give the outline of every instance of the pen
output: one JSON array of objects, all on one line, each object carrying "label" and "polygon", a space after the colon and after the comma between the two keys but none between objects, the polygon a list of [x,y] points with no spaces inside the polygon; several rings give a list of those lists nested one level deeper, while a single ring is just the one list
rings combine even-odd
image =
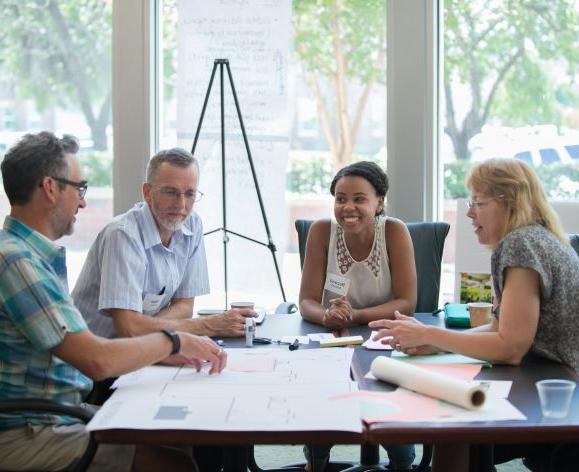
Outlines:
[{"label": "pen", "polygon": [[296,338],[293,343],[292,342],[289,346],[289,350],[292,351],[297,350],[299,347],[299,339]]},{"label": "pen", "polygon": [[165,291],[165,287],[166,288],[164,285],[160,291],[159,291],[158,295],[163,295]]}]

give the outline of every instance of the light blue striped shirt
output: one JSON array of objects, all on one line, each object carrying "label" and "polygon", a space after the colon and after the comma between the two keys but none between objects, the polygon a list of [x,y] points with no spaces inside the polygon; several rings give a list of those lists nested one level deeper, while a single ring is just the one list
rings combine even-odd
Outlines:
[{"label": "light blue striped shirt", "polygon": [[[173,298],[191,298],[209,293],[209,286],[206,256],[203,240],[203,229],[200,217],[194,213],[186,220],[182,227],[173,234],[169,247],[163,245],[153,216],[147,204],[143,202],[137,204],[128,212],[117,217],[99,233],[90,250],[72,294],[76,305],[83,315],[91,331],[101,336],[110,338],[116,335],[108,309],[126,309],[153,316],[168,305]],[[156,309],[147,309],[146,299],[162,295]]]}]

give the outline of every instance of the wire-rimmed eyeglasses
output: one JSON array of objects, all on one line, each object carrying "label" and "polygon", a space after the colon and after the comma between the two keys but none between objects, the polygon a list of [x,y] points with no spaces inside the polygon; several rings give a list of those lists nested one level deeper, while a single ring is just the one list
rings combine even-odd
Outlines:
[{"label": "wire-rimmed eyeglasses", "polygon": [[467,209],[471,210],[471,209],[476,211],[481,209],[485,207],[489,202],[493,200],[497,200],[503,198],[503,194],[495,197],[491,197],[479,200],[478,199],[476,200],[472,198],[466,201],[466,203]]},{"label": "wire-rimmed eyeglasses", "polygon": [[184,196],[186,200],[192,202],[196,202],[202,199],[204,193],[198,190],[188,190],[184,192],[181,192],[175,188],[169,187],[161,187],[159,190],[160,195],[164,198],[171,199],[178,199]]},{"label": "wire-rimmed eyeglasses", "polygon": [[69,185],[74,187],[78,189],[78,194],[80,199],[84,199],[88,188],[88,181],[84,180],[78,182],[69,180],[62,177],[55,176],[51,176],[51,178],[63,184]]}]

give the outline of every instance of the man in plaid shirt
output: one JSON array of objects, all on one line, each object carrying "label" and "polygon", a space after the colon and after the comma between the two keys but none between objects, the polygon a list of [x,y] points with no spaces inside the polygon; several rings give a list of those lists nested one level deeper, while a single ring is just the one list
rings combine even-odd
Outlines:
[{"label": "man in plaid shirt", "polygon": [[[211,372],[219,373],[227,363],[224,350],[208,339],[181,332],[158,332],[135,338],[109,339],[98,337],[90,332],[69,294],[66,276],[65,250],[53,242],[62,236],[72,233],[76,213],[87,205],[84,199],[88,183],[82,179],[80,165],[75,155],[78,150],[77,140],[69,135],[60,139],[47,132],[25,136],[7,152],[1,165],[4,187],[11,205],[11,211],[0,234],[0,400],[29,398],[46,399],[79,406],[92,387],[92,381],[122,374],[176,355],[199,368],[203,360],[211,362]],[[22,414],[0,415],[0,470],[59,470],[69,468],[81,457],[88,443],[88,435],[83,426],[71,418],[53,415],[26,412]],[[161,448],[138,448],[136,455],[132,446],[101,445],[89,470],[128,470],[163,463],[177,470],[193,470],[195,465],[185,454]]]}]

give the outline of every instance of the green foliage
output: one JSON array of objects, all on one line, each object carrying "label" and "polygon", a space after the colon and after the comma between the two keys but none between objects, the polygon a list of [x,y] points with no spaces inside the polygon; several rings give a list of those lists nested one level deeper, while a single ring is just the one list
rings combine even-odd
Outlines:
[{"label": "green foliage", "polygon": [[89,182],[89,186],[94,187],[112,187],[112,173],[113,157],[111,151],[92,151],[79,154],[80,163],[82,168],[85,179]]},{"label": "green foliage", "polygon": [[449,200],[461,198],[466,198],[470,195],[465,185],[466,177],[471,166],[470,161],[459,160],[458,161],[444,164],[443,176],[444,186],[444,198]]},{"label": "green foliage", "polygon": [[32,99],[39,111],[55,106],[82,112],[93,134],[94,146],[101,148],[106,148],[105,128],[110,121],[112,19],[112,2],[105,0],[29,0],[25,2],[18,0],[4,0],[0,8],[0,72],[19,100]]},{"label": "green foliage", "polygon": [[[542,184],[549,199],[574,200],[579,200],[579,164],[573,163],[568,163],[564,164],[556,164],[542,165],[535,167],[535,170],[540,177]],[[443,177],[444,181],[444,199],[451,200],[461,198],[468,198],[469,192],[465,185],[467,175],[472,163],[468,161],[461,160],[452,163],[448,163],[444,165]]]},{"label": "green foliage", "polygon": [[[286,190],[293,193],[304,194],[326,195],[329,194],[330,185],[335,173],[332,168],[330,157],[326,153],[300,159],[290,159],[287,179]],[[373,156],[361,155],[354,155],[354,161],[367,160],[375,162],[382,167],[385,167],[385,158],[380,152]]]},{"label": "green foliage", "polygon": [[[334,76],[336,69],[333,35],[331,33],[332,28],[339,28],[346,61],[346,77],[359,79],[364,84],[374,77],[381,83],[385,82],[385,68],[376,69],[374,62],[378,51],[385,47],[385,0],[293,0],[294,49],[299,59],[308,70],[325,77],[330,78]],[[331,11],[334,5],[336,9],[336,15]],[[338,19],[335,22],[333,16]]]},{"label": "green foliage", "polygon": [[287,176],[287,182],[286,187],[288,191],[299,194],[309,194],[324,195],[328,193],[333,175],[331,163],[329,159],[325,156],[315,156],[304,160],[294,159],[289,162],[290,167]]},{"label": "green foliage", "polygon": [[[447,127],[445,131],[451,139],[458,159],[468,159],[468,142],[490,120],[508,126],[543,124],[547,123],[564,124],[562,112],[565,106],[576,102],[576,77],[579,54],[577,39],[579,35],[579,11],[575,0],[535,0],[531,1],[479,0],[445,0],[445,73]],[[470,93],[466,111],[458,116],[457,110],[463,110],[465,85]]]},{"label": "green foliage", "polygon": [[575,200],[579,200],[579,164],[570,163],[568,164],[559,164],[543,165],[536,168],[537,173],[540,177],[548,197],[552,199]]},{"label": "green foliage", "polygon": [[164,0],[162,3],[163,14],[162,15],[162,24],[163,46],[162,55],[164,101],[170,101],[173,97],[176,89],[177,71],[177,56],[178,52],[177,39],[177,4],[176,0]]}]

